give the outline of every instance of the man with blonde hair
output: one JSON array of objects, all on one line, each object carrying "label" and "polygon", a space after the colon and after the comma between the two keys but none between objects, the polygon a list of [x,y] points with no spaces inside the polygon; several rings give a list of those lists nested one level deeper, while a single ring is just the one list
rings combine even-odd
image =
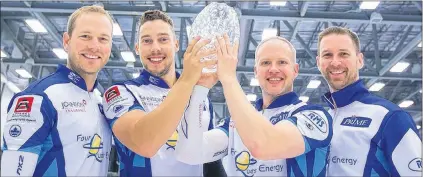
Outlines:
[{"label": "man with blonde hair", "polygon": [[99,106],[100,102],[96,98],[93,91],[98,84],[96,78],[98,73],[108,61],[111,54],[113,21],[109,13],[99,6],[84,6],[74,12],[69,18],[67,31],[63,35],[63,45],[68,54],[67,65],[59,65],[57,71],[50,75],[31,84],[23,91],[14,95],[8,107],[3,139],[4,143],[1,164],[1,176],[107,176],[111,144],[111,132]]}]

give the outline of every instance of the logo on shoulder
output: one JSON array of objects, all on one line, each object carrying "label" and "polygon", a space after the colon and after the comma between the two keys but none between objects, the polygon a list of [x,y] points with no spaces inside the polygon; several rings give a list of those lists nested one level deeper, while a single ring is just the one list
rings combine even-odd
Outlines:
[{"label": "logo on shoulder", "polygon": [[415,158],[409,162],[408,166],[410,170],[418,172],[422,172],[422,159],[420,158]]},{"label": "logo on shoulder", "polygon": [[342,125],[344,126],[357,127],[365,128],[370,126],[372,119],[364,117],[358,117],[354,115],[351,117],[344,118],[341,124]]},{"label": "logo on shoulder", "polygon": [[281,113],[271,117],[270,120],[270,122],[274,125],[279,122],[288,118],[289,112],[283,112]]},{"label": "logo on shoulder", "polygon": [[[323,118],[317,113],[313,111],[305,111],[301,112],[301,114],[309,119],[312,124],[320,131],[323,133],[327,133],[328,129],[328,125],[325,119]],[[312,126],[308,123],[308,124],[306,123],[307,128],[310,128],[308,129],[313,130]]]},{"label": "logo on shoulder", "polygon": [[119,90],[117,86],[115,86],[111,88],[104,94],[107,104],[108,103],[112,100],[120,95],[120,94]]},{"label": "logo on shoulder", "polygon": [[116,113],[117,113],[123,109],[125,107],[122,105],[117,105],[113,107],[113,112]]},{"label": "logo on shoulder", "polygon": [[21,134],[21,130],[22,131],[20,126],[18,125],[12,125],[9,130],[9,135],[12,137],[17,137]]},{"label": "logo on shoulder", "polygon": [[20,98],[19,98],[16,104],[16,106],[14,112],[17,113],[26,113],[31,112],[32,105],[33,103],[34,97],[22,97]]}]

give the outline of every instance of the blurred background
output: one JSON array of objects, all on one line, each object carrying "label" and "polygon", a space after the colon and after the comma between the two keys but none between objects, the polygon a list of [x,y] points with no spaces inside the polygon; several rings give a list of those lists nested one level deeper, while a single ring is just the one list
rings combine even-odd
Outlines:
[{"label": "blurred background", "polygon": [[[257,45],[263,38],[276,35],[282,36],[291,41],[297,50],[297,60],[300,65],[300,74],[294,84],[294,91],[301,96],[302,100],[325,106],[327,105],[320,98],[329,89],[316,66],[318,32],[330,26],[340,26],[349,28],[358,34],[365,58],[365,66],[359,73],[371,92],[389,100],[409,111],[421,132],[422,107],[422,1],[373,1],[369,2],[355,1],[280,1],[276,2],[254,1],[225,1],[229,5],[234,7],[240,16],[241,37],[238,58],[238,79],[248,97],[253,102],[262,94],[254,77],[253,69],[254,61],[254,52]],[[115,21],[114,26],[112,55],[105,68],[100,71],[98,78],[100,86],[96,91],[99,98],[105,90],[114,83],[137,77],[142,66],[138,57],[133,50],[137,39],[137,24],[140,16],[145,10],[158,9],[166,12],[172,17],[180,48],[175,60],[178,71],[184,69],[181,60],[187,45],[187,34],[196,16],[210,1],[193,1],[42,1],[0,1],[1,11],[0,17],[1,43],[1,120],[3,126],[8,104],[12,96],[23,89],[29,84],[54,72],[59,64],[66,64],[67,55],[62,46],[62,35],[66,30],[68,17],[73,11],[82,6],[96,4],[101,5],[112,14]],[[220,83],[209,92],[216,113],[217,121],[228,116],[228,112]],[[110,167],[110,175],[116,175],[118,168],[114,153]]]}]

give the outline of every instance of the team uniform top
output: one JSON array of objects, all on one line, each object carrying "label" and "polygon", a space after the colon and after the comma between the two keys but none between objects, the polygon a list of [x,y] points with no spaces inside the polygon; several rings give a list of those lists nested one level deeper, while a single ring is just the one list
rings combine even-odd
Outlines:
[{"label": "team uniform top", "polygon": [[[103,100],[103,105],[104,111],[111,128],[117,119],[125,113],[136,109],[141,110],[147,113],[153,111],[166,97],[170,89],[166,82],[160,78],[152,75],[148,71],[143,70],[139,77],[111,87],[106,91]],[[152,158],[143,157],[137,154],[126,147],[115,137],[114,139],[116,145],[120,163],[120,176],[202,176],[202,165],[190,165],[180,162],[175,159],[175,147],[181,134],[176,130],[170,138],[158,151]],[[198,111],[195,107],[201,106],[200,112],[204,112],[200,117],[205,120],[204,124],[211,128],[213,126],[211,122],[213,117],[211,104],[210,105],[206,96],[197,106],[191,106],[193,102],[189,103],[183,117],[189,117],[194,110]],[[197,115],[196,119],[200,119]],[[176,77],[179,77],[178,72]]]},{"label": "team uniform top", "polygon": [[[321,106],[309,105],[299,100],[298,96],[294,92],[290,92],[275,99],[266,109],[262,110],[263,100],[261,99],[256,102],[256,109],[262,113],[273,125],[288,121],[295,125],[301,133],[304,139],[305,151],[302,155],[292,158],[276,160],[259,160],[252,156],[243,143],[236,129],[235,122],[226,119],[223,124],[216,128],[213,136],[208,133],[204,133],[203,148],[201,154],[204,162],[213,161],[226,155],[222,161],[228,176],[243,176],[247,177],[258,176],[325,176],[328,151],[328,147],[332,136],[332,118]],[[191,141],[195,135],[200,134],[198,131],[189,131],[188,135],[192,137],[180,142],[183,143],[193,143],[189,146],[196,146],[195,141]],[[194,150],[192,149],[180,158],[187,162],[194,160],[183,157],[189,155],[188,153],[195,154]],[[213,138],[215,142],[209,145],[204,145],[208,142],[213,141]],[[180,145],[186,147],[185,145]]]},{"label": "team uniform top", "polygon": [[412,117],[406,112],[393,103],[369,93],[364,85],[362,80],[360,80],[332,94],[328,93],[323,97],[332,109],[328,112],[334,117],[334,135],[331,145],[328,170],[328,176],[421,176],[421,138]]},{"label": "team uniform top", "polygon": [[51,75],[45,78],[31,84],[23,91],[13,96],[7,110],[8,111],[3,140],[4,142],[1,172],[3,176],[107,176],[111,144],[111,132],[103,115],[100,109],[100,101],[95,97],[94,93],[88,91],[84,79],[63,65],[59,65],[57,71]]}]

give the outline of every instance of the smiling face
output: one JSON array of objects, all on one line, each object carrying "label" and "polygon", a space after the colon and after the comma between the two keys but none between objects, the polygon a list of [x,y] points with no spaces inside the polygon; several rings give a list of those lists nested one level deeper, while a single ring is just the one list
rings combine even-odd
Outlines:
[{"label": "smiling face", "polygon": [[137,54],[139,54],[144,67],[147,71],[156,76],[161,77],[169,73],[170,72],[175,73],[175,62],[174,60],[175,54],[178,50],[178,41],[177,41],[170,25],[162,20],[158,19],[156,20],[147,21],[140,26],[139,33],[139,41],[136,47]]},{"label": "smiling face", "polygon": [[255,75],[263,92],[263,97],[267,96],[274,97],[293,91],[293,84],[294,80],[298,75],[299,65],[295,61],[295,56],[294,52],[288,44],[284,41],[277,39],[271,39],[266,41],[261,45],[259,47],[256,54],[256,65],[254,68]]},{"label": "smiling face", "polygon": [[350,36],[346,34],[328,34],[321,39],[320,44],[319,51],[319,55],[316,57],[317,61],[318,67],[320,71],[329,85],[332,92],[337,91],[353,83],[359,79],[359,71],[363,66],[363,54],[358,52],[358,50]]},{"label": "smiling face", "polygon": [[92,12],[82,14],[75,20],[73,29],[71,33],[65,32],[63,37],[64,47],[68,54],[68,67],[81,75],[96,75],[99,71],[108,61],[111,53],[112,39],[112,24],[109,18],[104,14]]}]

